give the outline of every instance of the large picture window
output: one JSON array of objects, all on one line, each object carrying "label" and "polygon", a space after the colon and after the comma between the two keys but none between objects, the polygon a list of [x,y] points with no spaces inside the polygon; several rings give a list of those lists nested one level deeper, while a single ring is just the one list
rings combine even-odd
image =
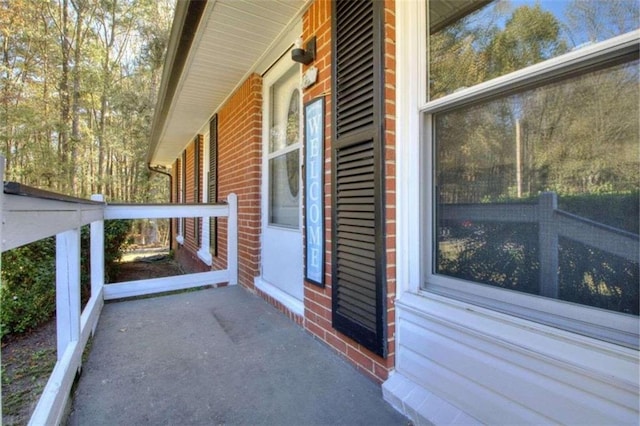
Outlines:
[{"label": "large picture window", "polygon": [[639,281],[640,132],[639,125],[640,85],[638,55],[638,3],[634,1],[538,1],[456,2],[457,10],[448,2],[431,0],[428,8],[427,103],[423,106],[427,165],[430,171],[425,180],[427,247],[425,288],[588,335],[634,347],[638,345]]}]

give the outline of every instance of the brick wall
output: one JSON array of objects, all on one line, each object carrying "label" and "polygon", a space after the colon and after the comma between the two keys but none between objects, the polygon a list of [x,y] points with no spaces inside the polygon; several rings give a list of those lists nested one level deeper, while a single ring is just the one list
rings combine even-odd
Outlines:
[{"label": "brick wall", "polygon": [[[332,6],[330,0],[316,0],[303,15],[303,40],[307,40],[314,34],[317,38],[317,59],[310,65],[318,68],[318,82],[304,91],[303,98],[304,103],[323,95],[325,102],[325,179],[324,183],[325,205],[325,288],[306,282],[304,292],[305,319],[292,315],[282,304],[263,294],[265,298],[295,321],[302,324],[308,331],[346,357],[361,371],[378,382],[384,381],[393,367],[395,359],[395,311],[396,265],[395,142],[395,0],[384,0],[385,96],[384,115],[385,139],[387,290],[388,357],[384,359],[374,354],[356,342],[333,329],[331,322],[331,205],[331,118],[332,107],[331,84],[331,16]],[[262,100],[262,78],[254,74],[249,77],[218,112],[218,126],[219,198],[222,202],[230,192],[238,194],[239,208],[239,283],[254,290],[253,280],[259,273],[260,254],[262,129],[261,124]],[[220,219],[218,227],[218,256],[214,257],[214,269],[226,267],[226,219]],[[193,142],[187,149],[187,202],[193,202],[193,166]],[[188,262],[192,256],[183,254],[190,252],[193,225],[187,220],[185,247],[177,251],[181,253],[179,259]],[[179,171],[174,166],[174,186],[179,184]]]},{"label": "brick wall", "polygon": [[317,59],[309,66],[315,66],[319,69],[318,82],[304,91],[304,103],[323,95],[325,99],[325,180],[324,184],[325,202],[325,287],[321,288],[310,283],[305,283],[304,297],[305,311],[304,325],[306,329],[350,360],[361,371],[378,382],[384,381],[393,367],[395,354],[395,332],[393,300],[395,296],[395,123],[394,119],[395,107],[395,0],[385,0],[385,68],[385,136],[386,176],[387,254],[387,293],[388,355],[386,359],[381,358],[356,342],[333,329],[331,322],[331,296],[332,292],[331,269],[331,205],[331,120],[332,105],[331,88],[331,16],[332,6],[330,0],[316,0],[303,16],[303,40],[315,35],[317,39]]},{"label": "brick wall", "polygon": [[[185,181],[186,185],[185,198],[186,203],[196,203],[202,201],[202,186],[204,137],[203,135],[198,135],[196,140],[192,141],[185,149],[186,155],[186,177]],[[185,226],[183,230],[184,244],[180,244],[174,243],[175,251],[174,249],[175,257],[182,265],[187,272],[203,272],[211,269],[201,261],[197,255],[201,233],[200,221],[194,218],[187,218],[185,221]],[[181,171],[177,166],[177,160],[172,169],[174,185],[172,193],[172,201],[175,202],[176,186],[181,184]],[[196,172],[195,162],[196,157],[195,152],[197,148],[199,152],[199,159],[197,171]],[[177,224],[178,220],[174,220],[173,230],[174,234],[174,241],[177,234]],[[199,186],[195,181],[196,173],[199,178]]]},{"label": "brick wall", "polygon": [[[239,283],[253,290],[253,278],[259,274],[260,239],[261,139],[262,78],[255,74],[249,77],[218,112],[218,200],[224,201],[229,193],[236,193],[238,197],[238,217]],[[205,271],[211,269],[226,269],[227,253],[227,218],[218,218],[218,255],[213,257],[213,268],[209,267],[199,260],[197,253],[199,246],[196,236],[197,231],[200,238],[202,230],[200,221],[187,217],[183,231],[184,245],[174,243],[176,259],[190,272]],[[197,143],[193,141],[185,148],[186,156],[186,203],[202,202],[202,191],[207,189],[202,184],[204,157],[204,135],[198,135]],[[173,183],[172,192],[172,202],[178,202],[177,194],[181,179],[180,160],[175,161],[172,168]],[[199,160],[200,192],[195,192],[195,150],[197,145],[199,150]],[[173,242],[177,236],[178,220],[173,220]]]},{"label": "brick wall", "polygon": [[[218,113],[218,182],[219,200],[224,201],[229,193],[233,192],[238,195],[238,220],[239,284],[254,289],[253,279],[259,274],[260,250],[260,227],[261,223],[260,210],[261,203],[260,192],[261,179],[262,107],[262,78],[254,73],[236,91]],[[227,219],[220,219],[218,227],[218,256],[214,258],[214,267],[225,267],[227,257],[226,248]]]},{"label": "brick wall", "polygon": [[396,184],[395,151],[396,141],[395,134],[395,117],[396,111],[395,104],[396,86],[395,73],[396,65],[395,42],[395,0],[384,0],[384,7],[384,91],[385,95],[384,114],[385,164],[385,209],[386,229],[387,305],[387,333],[388,353],[383,374],[379,377],[383,380],[387,378],[389,371],[395,366],[395,308],[394,304],[396,293]]}]

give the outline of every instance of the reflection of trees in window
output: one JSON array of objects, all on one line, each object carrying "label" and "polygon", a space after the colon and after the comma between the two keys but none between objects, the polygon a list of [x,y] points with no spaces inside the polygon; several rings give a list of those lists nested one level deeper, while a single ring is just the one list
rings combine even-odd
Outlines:
[{"label": "reflection of trees in window", "polygon": [[[640,179],[639,64],[636,53],[555,82],[547,82],[539,87],[435,114],[436,239],[436,273],[528,293],[541,294],[540,257],[540,230],[530,221],[506,220],[505,205],[528,202],[533,206],[542,192],[551,191],[558,194],[559,209],[593,221],[633,240],[639,232]],[[495,3],[430,36],[430,100],[560,55],[586,41],[601,41],[637,28],[640,5],[636,2],[620,0],[608,2],[568,2],[564,22],[538,5],[510,8],[506,2]],[[556,244],[558,279],[556,295],[559,299],[621,312],[638,315],[638,262],[632,257],[609,253],[600,248],[602,241],[592,246],[561,236]],[[482,205],[496,212],[494,217],[472,220],[462,212]]]},{"label": "reflection of trees in window", "polygon": [[529,189],[534,194],[543,190],[553,190],[559,193],[571,194],[582,193],[606,193],[637,190],[640,179],[638,163],[638,143],[639,139],[638,106],[640,100],[638,90],[638,61],[583,76],[566,84],[547,88],[524,98],[522,123],[524,144],[526,148],[525,163],[529,173]]},{"label": "reflection of trees in window", "polygon": [[576,0],[569,2],[558,2],[565,7],[546,10],[537,2],[515,8],[509,1],[495,1],[429,36],[429,98],[435,99],[454,92],[459,89],[471,86],[562,54],[587,44],[607,39],[637,29],[640,21],[640,6],[636,0],[588,1]]},{"label": "reflection of trees in window", "polygon": [[[300,93],[296,88],[292,93],[290,100],[288,111],[287,120],[286,145],[288,146],[299,142],[300,138],[300,115],[299,117]],[[297,197],[299,190],[299,155],[298,150],[287,154],[286,160],[287,164],[287,173],[289,189],[293,197]]]},{"label": "reflection of trees in window", "polygon": [[[540,6],[520,6],[508,17],[508,8],[491,5],[430,36],[430,98],[434,99],[453,92],[458,89],[468,87],[542,61],[548,59],[566,51],[565,43],[559,39],[560,25],[552,13],[542,10]],[[506,22],[502,29],[500,22]]]},{"label": "reflection of trees in window", "polygon": [[640,7],[637,0],[618,0],[596,1],[573,0],[569,3],[564,12],[566,20],[564,35],[569,45],[575,47],[587,43],[591,43],[608,39],[615,36],[626,33],[638,28],[640,20]]},{"label": "reflection of trees in window", "polygon": [[[522,167],[521,186],[524,197],[551,190],[561,194],[606,193],[637,190],[640,179],[638,142],[640,133],[637,117],[640,100],[637,84],[638,78],[638,62],[634,61],[524,93],[438,115],[436,119],[436,134],[439,189],[443,202],[485,202],[515,197],[517,166]],[[517,149],[521,150],[520,158],[517,157]]]},{"label": "reflection of trees in window", "polygon": [[560,238],[559,267],[559,299],[629,314],[639,315],[639,285],[638,262],[632,262],[593,247],[578,243],[566,238]]}]

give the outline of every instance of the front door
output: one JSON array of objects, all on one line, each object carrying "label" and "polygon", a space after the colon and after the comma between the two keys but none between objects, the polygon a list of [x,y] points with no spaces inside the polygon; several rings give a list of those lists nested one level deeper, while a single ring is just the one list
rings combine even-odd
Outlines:
[{"label": "front door", "polygon": [[300,169],[302,130],[302,96],[300,88],[300,66],[292,61],[288,55],[284,55],[265,76],[263,82],[263,157],[262,214],[261,282],[264,286],[274,291],[268,293],[293,310],[299,313],[303,298],[303,253],[301,223],[301,203],[302,183]]}]

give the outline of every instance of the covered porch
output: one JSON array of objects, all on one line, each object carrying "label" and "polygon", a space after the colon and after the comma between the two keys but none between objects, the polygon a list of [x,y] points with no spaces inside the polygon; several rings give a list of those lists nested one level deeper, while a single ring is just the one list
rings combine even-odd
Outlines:
[{"label": "covered porch", "polygon": [[[189,205],[110,205],[97,195],[93,200],[82,200],[6,182],[0,197],[2,251],[56,235],[56,276],[57,362],[29,423],[33,425],[85,424],[401,424],[407,421],[382,399],[380,388],[359,373],[344,360],[262,299],[237,284],[238,257],[237,238],[237,197],[231,193],[224,203]],[[207,272],[113,284],[104,284],[104,219],[217,217],[227,222],[226,249],[228,255],[225,269]],[[80,229],[87,225],[91,226],[91,297],[83,308],[80,299]],[[155,298],[137,298],[176,290],[192,291]],[[77,390],[71,391],[80,373]],[[0,176],[4,161],[0,156]]]},{"label": "covered porch", "polygon": [[381,425],[406,424],[406,420],[382,400],[380,388],[328,348],[262,299],[239,286],[228,286],[148,299],[105,304],[94,338],[88,360],[83,366],[68,423],[72,425],[129,424],[236,424],[307,425],[318,424]]}]

